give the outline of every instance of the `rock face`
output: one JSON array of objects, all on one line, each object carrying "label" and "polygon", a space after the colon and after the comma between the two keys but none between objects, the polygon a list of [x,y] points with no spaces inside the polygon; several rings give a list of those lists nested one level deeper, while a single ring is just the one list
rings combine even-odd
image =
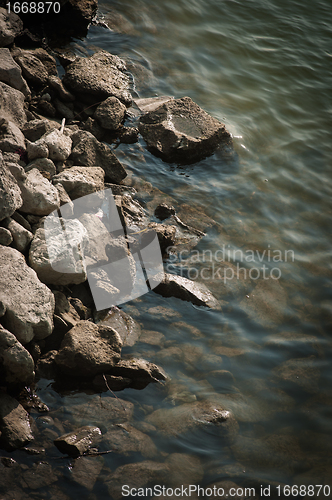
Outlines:
[{"label": "rock face", "polygon": [[22,447],[33,439],[31,432],[28,414],[24,408],[14,399],[8,395],[0,392],[0,419],[1,443],[4,448],[9,451]]},{"label": "rock face", "polygon": [[14,213],[16,209],[20,208],[23,203],[20,190],[15,180],[15,179],[5,166],[2,156],[0,152],[0,221]]},{"label": "rock face", "polygon": [[122,343],[121,338],[115,330],[109,327],[104,327],[98,330],[98,326],[88,321],[79,321],[65,336],[61,344],[61,348],[56,358],[56,362],[62,372],[75,376],[85,377],[106,372],[118,362],[120,358]]},{"label": "rock face", "polygon": [[131,96],[129,90],[129,77],[124,73],[126,66],[123,60],[105,51],[100,51],[87,58],[78,57],[75,61],[66,67],[66,73],[63,80],[65,86],[82,98],[94,99],[95,102],[114,96],[128,106],[131,102]]},{"label": "rock face", "polygon": [[64,187],[66,191],[73,200],[93,193],[104,188],[104,177],[105,173],[103,169],[99,167],[83,167],[75,166],[58,174],[53,177],[53,184],[60,183]]},{"label": "rock face", "polygon": [[24,136],[18,127],[13,122],[6,119],[5,117],[0,120],[0,147],[1,151],[5,152],[9,152],[13,153],[19,149],[25,150],[25,143]]},{"label": "rock face", "polygon": [[34,361],[30,354],[22,345],[10,331],[0,328],[0,362],[4,369],[5,373],[5,381],[9,384],[17,384],[28,385],[32,383],[34,379]]},{"label": "rock face", "polygon": [[223,144],[232,144],[231,136],[223,124],[211,116],[203,110],[188,97],[175,100],[171,99],[156,109],[143,115],[140,120],[139,130],[147,144],[148,149],[154,154],[169,162],[192,163],[212,154],[218,145]]},{"label": "rock face", "polygon": [[20,66],[15,62],[10,53],[9,49],[5,48],[0,48],[0,81],[4,82],[18,90],[22,92],[26,97],[30,95],[30,90],[25,80],[22,76],[22,72]]},{"label": "rock face", "polygon": [[19,186],[21,190],[23,202],[21,209],[22,212],[40,216],[47,215],[60,207],[60,200],[58,191],[40,172],[37,168],[33,168],[32,170],[28,171],[24,182],[19,182]]},{"label": "rock face", "polygon": [[72,160],[75,165],[92,167],[90,166],[100,166],[105,172],[105,181],[108,182],[118,184],[125,178],[127,174],[125,170],[110,148],[96,139],[90,132],[84,131],[78,131],[72,135],[73,147],[72,152],[69,159]]},{"label": "rock face", "polygon": [[72,456],[79,456],[88,451],[91,446],[97,442],[99,437],[101,436],[101,432],[99,428],[95,426],[85,426],[80,428],[75,431],[61,436],[54,441],[55,446],[63,453]]},{"label": "rock face", "polygon": [[11,44],[14,40],[17,35],[23,30],[23,23],[19,16],[13,13],[8,14],[7,10],[3,8],[0,8],[0,47],[4,47]]},{"label": "rock face", "polygon": [[126,109],[125,105],[120,102],[116,97],[109,97],[103,102],[98,106],[94,114],[94,118],[98,121],[102,128],[111,130],[115,130],[119,128],[124,119]]},{"label": "rock face", "polygon": [[20,55],[15,58],[17,63],[19,64],[22,69],[23,74],[26,80],[30,82],[35,85],[39,86],[46,85],[48,76],[47,70],[40,60],[28,51],[21,51]]},{"label": "rock face", "polygon": [[0,116],[7,119],[12,122],[16,125],[20,127],[24,125],[27,120],[26,115],[24,109],[24,97],[23,93],[0,81]]},{"label": "rock face", "polygon": [[22,344],[26,344],[34,338],[38,340],[42,339],[51,334],[53,327],[54,297],[50,290],[43,284],[39,280],[35,272],[26,263],[24,258],[17,250],[7,247],[0,247],[0,266],[1,270],[0,279],[0,301],[5,306],[6,310],[3,320],[3,324],[11,331]]}]

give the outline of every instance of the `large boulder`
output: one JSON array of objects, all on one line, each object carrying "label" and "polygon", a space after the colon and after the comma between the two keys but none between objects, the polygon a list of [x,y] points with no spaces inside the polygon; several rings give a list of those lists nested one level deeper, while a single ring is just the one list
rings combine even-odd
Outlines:
[{"label": "large boulder", "polygon": [[23,204],[20,209],[23,212],[35,215],[43,216],[49,214],[60,207],[60,200],[58,191],[40,172],[37,168],[34,168],[26,173],[26,180],[18,182],[22,193]]},{"label": "large boulder", "polygon": [[213,153],[219,144],[232,144],[231,134],[226,130],[225,125],[218,121],[203,110],[187,96],[180,99],[171,99],[154,110],[143,115],[140,120],[139,130],[147,144],[148,149],[154,154],[169,162],[189,163],[193,163]]},{"label": "large boulder", "polygon": [[66,67],[66,73],[63,79],[64,85],[83,99],[93,100],[95,102],[106,99],[111,96],[115,96],[122,102],[128,106],[131,102],[131,96],[129,90],[129,77],[125,73],[126,67],[125,62],[118,57],[105,51],[100,51],[87,58],[78,57],[75,61]]},{"label": "large boulder", "polygon": [[91,132],[79,130],[72,135],[71,137],[73,144],[72,152],[69,159],[73,161],[74,165],[91,167],[92,166],[100,166],[105,172],[105,181],[108,182],[118,184],[125,178],[127,174],[124,168],[110,148],[96,139]]},{"label": "large boulder", "polygon": [[23,23],[19,16],[13,13],[8,13],[7,9],[0,7],[0,47],[4,47],[9,45],[14,42],[15,37],[21,33],[23,29]]},{"label": "large boulder", "polygon": [[53,181],[54,184],[60,183],[73,200],[93,193],[104,189],[104,181],[105,171],[100,167],[88,167],[74,166],[54,176]]},{"label": "large boulder", "polygon": [[163,382],[167,380],[167,376],[163,370],[155,364],[139,358],[131,358],[129,359],[121,359],[110,371],[111,375],[120,376],[126,378],[131,379],[130,387],[137,389],[143,389],[151,382]]},{"label": "large boulder", "polygon": [[0,82],[0,116],[12,122],[16,125],[21,128],[25,124],[27,120],[26,115],[24,108],[24,102],[25,98],[23,93],[6,84],[7,83]]},{"label": "large boulder", "polygon": [[115,330],[109,327],[103,327],[99,330],[98,326],[88,321],[80,321],[65,335],[58,354],[55,359],[56,363],[63,373],[73,376],[86,377],[103,373],[107,371],[115,365],[120,359],[122,343],[120,336]]},{"label": "large boulder", "polygon": [[89,450],[89,448],[99,440],[101,436],[101,432],[99,428],[95,426],[84,426],[72,432],[63,435],[54,440],[55,445],[63,454],[67,454],[71,456],[77,456],[82,455]]},{"label": "large boulder", "polygon": [[20,66],[16,63],[11,54],[8,48],[0,48],[0,81],[4,82],[11,86],[20,91],[27,97],[31,94],[30,90],[25,80],[22,76],[22,72]]},{"label": "large boulder", "polygon": [[4,370],[4,379],[6,383],[15,385],[19,384],[26,385],[30,385],[34,380],[34,362],[32,357],[29,353],[16,338],[12,333],[7,330],[0,327],[0,363]]},{"label": "large boulder", "polygon": [[0,153],[0,221],[11,215],[18,209],[22,206],[23,200],[22,202],[21,192],[17,184],[15,179],[5,165],[3,159],[1,152]]},{"label": "large boulder", "polygon": [[0,393],[0,430],[1,436],[0,445],[8,451],[14,450],[23,446],[33,440],[27,411],[14,399],[10,396],[4,393]]},{"label": "large boulder", "polygon": [[108,98],[99,105],[96,110],[94,114],[94,118],[98,121],[102,128],[113,130],[117,130],[123,122],[125,116],[126,110],[125,105],[120,102],[117,98],[113,96]]},{"label": "large boulder", "polygon": [[45,67],[41,61],[36,57],[28,51],[21,51],[20,55],[19,55],[14,58],[21,68],[24,76],[27,81],[34,85],[40,85],[38,86],[46,85],[48,77],[48,73]]},{"label": "large boulder", "polygon": [[0,266],[1,270],[0,279],[0,302],[5,308],[5,313],[2,321],[5,327],[12,332],[21,343],[25,344],[29,342],[34,338],[38,340],[42,339],[51,334],[53,329],[54,297],[51,291],[43,284],[39,280],[34,270],[27,265],[23,256],[17,250],[7,247],[0,247]]},{"label": "large boulder", "polygon": [[19,128],[11,121],[4,118],[0,118],[0,150],[4,152],[8,152],[13,153],[19,150],[25,151],[25,139],[23,134]]}]

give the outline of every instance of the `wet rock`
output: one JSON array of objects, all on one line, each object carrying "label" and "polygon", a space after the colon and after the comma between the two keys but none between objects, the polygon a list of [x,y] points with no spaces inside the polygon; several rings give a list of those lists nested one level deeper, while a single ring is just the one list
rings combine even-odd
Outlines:
[{"label": "wet rock", "polygon": [[151,112],[154,111],[161,106],[166,103],[173,99],[173,97],[169,96],[159,96],[157,97],[148,98],[134,99],[135,106],[136,105],[139,109],[139,110],[145,113]]},{"label": "wet rock", "polygon": [[113,423],[117,424],[130,421],[132,418],[134,407],[133,403],[119,398],[110,397],[106,396],[101,398],[99,394],[92,397],[89,401],[85,401],[84,404],[71,406],[68,413],[72,414],[74,421],[81,425],[93,424],[100,427],[109,425]]},{"label": "wet rock", "polygon": [[6,306],[6,313],[3,319],[3,323],[6,328],[11,331],[22,344],[26,344],[34,338],[38,340],[42,339],[51,334],[53,327],[54,297],[50,290],[43,284],[39,280],[35,272],[27,265],[23,256],[17,250],[7,247],[0,247],[0,267],[2,270],[0,277],[0,301]]},{"label": "wet rock", "polygon": [[21,92],[2,82],[0,82],[0,101],[1,117],[5,118],[10,121],[19,127],[23,126],[27,120],[26,115],[24,108],[24,94]]},{"label": "wet rock", "polygon": [[21,447],[33,440],[29,420],[28,414],[18,402],[10,396],[4,393],[0,393],[0,429],[1,433],[0,440],[1,446],[8,451],[10,451]]},{"label": "wet rock", "polygon": [[7,229],[3,227],[0,227],[0,245],[8,246],[12,243],[13,239],[13,238],[10,231]]},{"label": "wet rock", "polygon": [[4,164],[2,155],[0,152],[0,221],[11,215],[15,212],[15,210],[21,207],[23,202],[21,196],[21,192],[17,184],[15,179],[12,175],[8,170]]},{"label": "wet rock", "polygon": [[49,180],[55,175],[56,175],[56,168],[52,160],[47,158],[38,158],[29,163],[25,168],[25,171],[28,172],[34,168],[38,169],[43,175],[45,177]]},{"label": "wet rock", "polygon": [[188,403],[169,409],[158,409],[148,416],[145,420],[156,427],[163,436],[179,436],[199,428],[209,428],[211,424],[215,426],[215,432],[228,444],[232,443],[236,437],[238,432],[238,425],[234,417],[230,411],[225,410],[217,404],[214,404],[208,401],[196,401],[198,402]]},{"label": "wet rock", "polygon": [[158,219],[162,221],[176,214],[175,208],[172,206],[166,203],[160,203],[156,208],[154,212],[154,214]]},{"label": "wet rock", "polygon": [[123,143],[128,144],[132,144],[138,142],[138,135],[139,133],[138,128],[134,127],[122,127],[120,131],[121,135],[120,136],[120,142]]},{"label": "wet rock", "polygon": [[123,465],[117,468],[111,475],[109,479],[105,483],[108,489],[109,495],[116,500],[120,500],[123,496],[122,487],[125,485],[130,488],[142,488],[151,484],[157,484],[162,485],[167,483],[169,469],[167,465],[153,461],[147,460],[146,461]]},{"label": "wet rock", "polygon": [[200,484],[204,474],[203,468],[201,462],[199,458],[195,456],[183,453],[172,453],[166,458],[165,463],[169,468],[170,471],[167,483],[172,486],[177,487],[181,485],[187,486],[188,485]]},{"label": "wet rock", "polygon": [[153,459],[158,455],[158,451],[151,438],[147,435],[128,424],[121,424],[113,425],[103,436],[103,440],[107,442],[107,447],[116,453],[126,456],[136,453],[140,453],[144,458]]},{"label": "wet rock", "polygon": [[31,490],[37,490],[41,488],[45,488],[49,486],[58,480],[58,478],[56,474],[53,470],[51,465],[47,462],[43,461],[39,461],[30,468],[26,469],[22,475],[19,481],[23,488],[28,488]]},{"label": "wet rock", "polygon": [[188,97],[185,97],[180,99],[170,100],[160,106],[153,111],[147,113],[140,118],[139,130],[147,144],[148,149],[154,154],[169,162],[193,163],[209,155],[221,144],[232,144],[231,136],[223,124],[204,111]]},{"label": "wet rock", "polygon": [[0,81],[4,82],[11,86],[20,91],[27,97],[31,94],[30,90],[25,80],[22,76],[22,72],[20,67],[13,59],[9,49],[5,48],[0,48]]},{"label": "wet rock", "polygon": [[132,380],[125,377],[115,376],[107,374],[106,375],[98,375],[93,379],[92,384],[94,389],[99,392],[104,392],[109,390],[116,391],[120,391],[126,388],[131,386]]},{"label": "wet rock", "polygon": [[124,72],[126,68],[124,61],[119,58],[105,51],[100,51],[87,58],[83,58],[79,57],[65,68],[66,73],[63,79],[64,85],[83,99],[88,96],[96,101],[100,101],[109,97],[114,96],[128,106],[131,102],[131,96],[129,90],[129,78]]},{"label": "wet rock", "polygon": [[18,223],[16,221],[9,218],[7,224],[6,222],[6,227],[10,232],[12,236],[14,243],[15,248],[21,252],[21,253],[25,253],[33,238],[33,234]]},{"label": "wet rock", "polygon": [[162,253],[166,252],[168,247],[174,246],[176,231],[176,226],[172,225],[160,224],[155,223],[151,222],[153,223],[149,223],[148,227],[156,232]]},{"label": "wet rock", "polygon": [[0,327],[0,363],[5,371],[5,375],[4,379],[7,384],[17,384],[30,385],[34,380],[34,361],[30,354],[22,345],[11,332]]},{"label": "wet rock", "polygon": [[86,488],[88,491],[92,491],[99,475],[104,465],[102,457],[87,457],[78,457],[74,462],[73,467],[71,473],[71,480]]},{"label": "wet rock", "polygon": [[0,118],[0,145],[1,151],[6,152],[14,152],[20,149],[25,152],[25,141],[24,136],[18,127],[13,122],[8,120],[5,118]]},{"label": "wet rock", "polygon": [[[83,225],[76,219],[69,219],[64,221],[65,231],[64,231],[59,219],[53,218],[48,220],[47,231],[47,241],[45,235],[45,229],[41,227],[36,232],[30,248],[29,257],[30,266],[35,270],[38,276],[41,281],[48,284],[59,285],[78,284],[86,280],[86,271],[84,259],[86,249],[88,245],[88,235]],[[51,254],[52,260],[49,259]]]},{"label": "wet rock", "polygon": [[0,47],[4,47],[10,45],[18,35],[22,32],[23,28],[23,23],[19,16],[13,13],[8,13],[7,9],[0,7]]},{"label": "wet rock", "polygon": [[153,290],[157,293],[165,297],[175,297],[187,301],[199,306],[206,306],[210,308],[216,309],[220,308],[218,302],[212,294],[204,284],[198,283],[183,277],[167,273],[165,273],[164,278]]},{"label": "wet rock", "polygon": [[21,67],[24,78],[31,84],[41,86],[46,85],[48,77],[48,73],[45,67],[41,61],[30,52],[21,50],[19,55],[16,56],[15,59],[19,66]]},{"label": "wet rock", "polygon": [[113,375],[120,376],[128,378],[132,380],[131,387],[137,389],[142,389],[146,387],[150,382],[159,382],[166,381],[167,377],[161,368],[154,364],[142,359],[135,358],[127,359],[122,359],[109,371]]},{"label": "wet rock", "polygon": [[20,208],[21,211],[27,213],[40,216],[47,215],[60,207],[60,201],[58,191],[40,172],[37,168],[34,168],[26,173],[26,178],[24,182],[19,182],[19,186],[21,190],[22,200],[23,198],[23,204]]},{"label": "wet rock", "polygon": [[73,456],[83,455],[84,453],[88,451],[91,446],[97,443],[101,436],[101,432],[99,428],[95,426],[84,426],[74,431],[61,436],[54,441],[55,446],[58,448],[61,453]]},{"label": "wet rock", "polygon": [[66,191],[73,200],[93,193],[104,189],[104,176],[105,174],[103,169],[99,167],[86,167],[74,166],[54,176],[53,181],[54,184],[59,183],[63,186]]},{"label": "wet rock", "polygon": [[311,357],[292,359],[286,361],[273,370],[273,378],[283,385],[287,390],[297,390],[300,388],[309,393],[315,393],[319,391],[318,383],[320,376],[320,371],[318,367],[319,362],[315,356],[309,356]]},{"label": "wet rock", "polygon": [[108,326],[113,328],[117,331],[120,336],[124,346],[133,346],[137,341],[140,337],[141,333],[141,329],[139,324],[129,315],[120,309],[116,307],[109,310],[105,318],[98,322],[98,327],[104,326]]},{"label": "wet rock", "polygon": [[103,373],[108,371],[119,361],[121,352],[122,342],[116,330],[109,327],[98,328],[98,326],[88,321],[81,321],[65,335],[59,352],[56,358],[56,363],[62,372],[74,376],[86,377]]},{"label": "wet rock", "polygon": [[53,75],[48,77],[48,84],[56,91],[58,95],[61,100],[67,102],[71,102],[75,100],[75,97],[66,89],[61,80],[58,76]]},{"label": "wet rock", "polygon": [[73,161],[74,165],[91,167],[100,166],[105,172],[105,181],[108,182],[120,183],[127,175],[125,170],[110,148],[107,145],[100,142],[89,132],[85,131],[78,131],[72,135],[73,147],[72,152],[69,159]]},{"label": "wet rock", "polygon": [[117,130],[122,123],[124,119],[126,111],[126,106],[119,101],[116,97],[109,97],[98,106],[95,110],[94,117],[99,123],[103,128],[110,130]]}]

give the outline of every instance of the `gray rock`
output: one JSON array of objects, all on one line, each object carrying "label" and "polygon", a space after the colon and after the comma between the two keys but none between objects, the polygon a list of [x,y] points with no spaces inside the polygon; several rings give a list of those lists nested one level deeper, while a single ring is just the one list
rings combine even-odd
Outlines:
[{"label": "gray rock", "polygon": [[26,122],[22,128],[22,131],[24,135],[29,141],[34,142],[40,139],[43,135],[49,133],[54,127],[55,129],[55,124],[46,119],[36,119]]},{"label": "gray rock", "polygon": [[104,465],[103,457],[96,457],[82,456],[76,458],[74,462],[73,467],[71,471],[71,481],[78,483],[82,487],[86,488],[88,491],[92,491],[99,475]]},{"label": "gray rock", "polygon": [[135,104],[139,109],[141,111],[145,113],[154,111],[162,105],[173,99],[173,97],[169,96],[157,96],[159,97],[145,98],[135,99],[133,100]]},{"label": "gray rock", "polygon": [[57,111],[59,116],[66,119],[68,122],[74,120],[75,116],[73,111],[70,107],[65,104],[60,100],[56,98],[53,101],[54,106]]},{"label": "gray rock", "polygon": [[27,52],[32,55],[38,58],[44,66],[46,68],[48,75],[54,76],[58,75],[56,59],[51,55],[44,49],[40,47],[37,48],[32,50],[26,51]]},{"label": "gray rock", "polygon": [[44,141],[48,148],[49,153],[48,156],[51,160],[56,161],[65,161],[69,156],[71,152],[72,145],[72,141],[70,137],[62,133],[58,130],[53,130],[53,131],[43,136],[40,140]]},{"label": "gray rock", "polygon": [[71,406],[68,411],[75,425],[95,425],[102,427],[116,423],[117,424],[131,421],[133,415],[134,405],[132,402],[123,399],[111,397],[103,397],[101,400],[100,395],[96,395],[83,402],[83,403]]},{"label": "gray rock", "polygon": [[66,67],[66,73],[63,79],[64,85],[77,94],[83,97],[90,96],[95,100],[101,100],[109,97],[114,96],[127,105],[131,104],[131,96],[129,90],[129,78],[124,72],[126,68],[124,61],[119,58],[105,51],[100,51],[87,58],[78,57],[75,61]]},{"label": "gray rock", "polygon": [[99,123],[103,128],[111,130],[117,130],[123,122],[125,116],[126,110],[126,106],[119,101],[116,97],[109,97],[98,106],[94,114],[94,117]]},{"label": "gray rock", "polygon": [[105,173],[103,169],[99,167],[88,167],[74,166],[58,174],[53,177],[53,184],[60,183],[72,199],[76,199],[104,189],[104,179]]},{"label": "gray rock", "polygon": [[34,142],[26,141],[27,147],[26,146],[27,152],[27,154],[29,162],[39,158],[47,158],[49,154],[48,148],[44,141],[41,139],[39,140]]},{"label": "gray rock", "polygon": [[73,161],[74,165],[91,166],[100,166],[105,172],[105,181],[108,182],[120,183],[127,175],[125,170],[111,149],[107,145],[100,142],[89,132],[85,131],[78,131],[72,135],[73,147],[72,152],[69,159]]},{"label": "gray rock", "polygon": [[13,13],[8,14],[8,11],[4,8],[0,7],[0,47],[4,47],[10,45],[14,41],[15,37],[21,33],[23,29],[23,23],[19,16]]},{"label": "gray rock", "polygon": [[203,478],[204,472],[200,459],[196,456],[183,453],[172,453],[166,458],[165,463],[169,468],[170,473],[169,474],[168,484],[177,487],[180,485],[189,485],[200,484]]},{"label": "gray rock", "polygon": [[73,456],[79,456],[88,451],[91,446],[97,443],[101,436],[101,432],[99,428],[95,426],[84,426],[72,432],[65,434],[54,440],[54,443],[61,453]]},{"label": "gray rock", "polygon": [[131,386],[132,380],[126,377],[114,376],[108,374],[99,375],[95,376],[92,382],[93,388],[98,392],[104,392],[110,389],[113,391],[120,391]]},{"label": "gray rock", "polygon": [[48,73],[43,63],[29,51],[20,51],[20,55],[16,56],[15,59],[16,61],[22,69],[22,72],[25,79],[32,84],[41,86],[46,85],[48,78]]},{"label": "gray rock", "polygon": [[27,120],[26,115],[24,108],[24,94],[3,82],[0,82],[0,104],[1,114],[0,116],[14,123],[19,127],[22,128]]},{"label": "gray rock", "polygon": [[168,247],[174,246],[175,240],[176,230],[176,226],[172,225],[160,224],[152,222],[148,224],[148,227],[156,232],[162,253],[166,252]]},{"label": "gray rock", "polygon": [[198,283],[183,277],[176,275],[165,273],[164,278],[153,290],[157,293],[165,297],[176,297],[182,300],[188,301],[199,306],[206,306],[215,309],[219,309],[219,304],[217,300],[204,284]]},{"label": "gray rock", "polygon": [[38,158],[29,163],[25,168],[26,173],[34,168],[38,169],[46,178],[51,179],[55,174],[56,176],[56,168],[52,160],[48,158]]},{"label": "gray rock", "polygon": [[21,252],[21,253],[25,253],[33,238],[33,234],[18,223],[14,220],[10,219],[6,225],[6,227],[10,232],[12,236],[15,248]]},{"label": "gray rock", "polygon": [[17,212],[14,212],[11,217],[14,220],[22,226],[28,231],[32,232],[32,229],[30,224],[27,220],[27,219]]},{"label": "gray rock", "polygon": [[[107,254],[108,245],[111,245],[113,239],[111,235],[106,227],[100,219],[94,214],[84,213],[79,219],[82,224],[85,228],[88,234],[89,240],[89,247],[86,254],[97,263],[100,265],[106,264],[110,258]],[[81,167],[82,170],[89,170],[89,168]]]},{"label": "gray rock", "polygon": [[12,243],[13,239],[11,232],[7,229],[3,227],[0,227],[0,245],[8,246]]},{"label": "gray rock", "polygon": [[116,307],[114,307],[108,311],[106,315],[103,319],[98,322],[98,326],[108,326],[114,328],[119,334],[122,340],[124,346],[133,346],[137,341],[140,337],[141,333],[141,328],[139,324],[129,315],[122,310]]},{"label": "gray rock", "polygon": [[41,216],[50,214],[53,211],[59,208],[60,202],[58,191],[40,172],[37,168],[34,168],[26,173],[27,176],[25,182],[19,182],[19,186],[21,190],[22,200],[23,198],[23,204],[20,208],[21,211],[27,213]]},{"label": "gray rock", "polygon": [[9,171],[13,176],[17,182],[18,184],[25,181],[27,176],[26,175],[24,169],[20,164],[16,163],[6,163],[6,166]]},{"label": "gray rock", "polygon": [[20,149],[25,151],[25,141],[24,136],[20,130],[15,123],[4,118],[0,118],[0,147],[1,151],[6,152],[14,152]]},{"label": "gray rock", "polygon": [[167,380],[167,376],[161,368],[154,364],[143,359],[135,358],[129,359],[122,359],[110,370],[110,374],[132,379],[131,387],[138,389],[143,389],[151,382],[162,382]]},{"label": "gray rock", "polygon": [[8,48],[0,48],[0,80],[5,83],[11,86],[20,91],[27,97],[31,95],[31,93],[26,81],[22,76],[22,72],[20,67],[14,60]]},{"label": "gray rock", "polygon": [[32,357],[29,353],[16,338],[12,333],[7,330],[0,328],[0,363],[5,371],[4,379],[7,384],[13,384],[30,385],[34,380],[35,373],[34,372],[34,362]]},{"label": "gray rock", "polygon": [[109,327],[105,327],[101,330],[94,324],[88,321],[81,321],[66,334],[61,344],[61,347],[56,358],[56,362],[62,372],[72,376],[85,377],[106,372],[116,364],[120,358],[122,343],[120,336],[115,330]]},{"label": "gray rock", "polygon": [[56,91],[58,95],[61,100],[67,102],[71,102],[75,100],[75,98],[64,86],[61,80],[58,76],[51,75],[48,79],[48,82],[50,86],[51,87]]},{"label": "gray rock", "polygon": [[117,424],[108,429],[106,434],[103,435],[103,441],[106,441],[108,448],[114,452],[126,456],[136,453],[140,453],[144,458],[152,459],[158,456],[158,451],[151,438],[147,435],[128,424],[124,423],[125,424]]},{"label": "gray rock", "polygon": [[0,153],[0,221],[9,216],[13,214],[15,210],[21,207],[23,202],[20,190],[15,179],[5,166],[1,152]]},{"label": "gray rock", "polygon": [[188,97],[178,99],[170,100],[160,106],[153,111],[147,113],[141,117],[139,127],[140,132],[147,144],[148,149],[154,154],[169,162],[189,163],[193,163],[207,156],[211,155],[218,145],[223,144],[232,144],[231,136],[223,124],[211,116],[202,109]]},{"label": "gray rock", "polygon": [[6,306],[6,312],[3,318],[3,323],[6,328],[13,333],[19,341],[23,344],[30,342],[33,338],[39,340],[44,338],[51,334],[53,327],[54,297],[50,290],[43,284],[39,280],[35,272],[27,265],[23,256],[17,250],[7,247],[0,247],[0,267],[2,271],[0,277],[0,301]]},{"label": "gray rock", "polygon": [[43,460],[33,464],[32,468],[27,468],[20,476],[20,483],[24,489],[35,490],[46,488],[51,492],[49,486],[58,480],[57,476],[53,470],[51,465],[47,462]]},{"label": "gray rock", "polygon": [[287,389],[294,390],[296,387],[296,390],[301,389],[309,393],[316,394],[319,389],[318,382],[320,377],[319,362],[316,357],[312,355],[312,356],[305,358],[301,358],[291,359],[284,362],[279,366],[273,369],[272,374],[274,379],[283,385]]},{"label": "gray rock", "polygon": [[[40,280],[44,283],[56,285],[64,285],[81,283],[86,280],[85,253],[88,243],[88,238],[86,230],[80,222],[76,219],[61,221],[57,218],[47,218],[46,235],[45,234],[45,224],[36,231],[35,235],[30,247],[29,256],[29,261],[30,265],[36,272]],[[65,227],[65,231],[63,230],[62,223]]]},{"label": "gray rock", "polygon": [[2,447],[9,451],[22,447],[33,440],[29,420],[28,414],[24,408],[14,399],[10,396],[4,393],[0,393],[0,419],[1,443]]},{"label": "gray rock", "polygon": [[74,214],[74,205],[66,190],[65,189],[62,184],[58,183],[54,185],[58,191],[60,199],[60,206],[62,207],[61,212],[62,216],[68,218],[72,217]]}]

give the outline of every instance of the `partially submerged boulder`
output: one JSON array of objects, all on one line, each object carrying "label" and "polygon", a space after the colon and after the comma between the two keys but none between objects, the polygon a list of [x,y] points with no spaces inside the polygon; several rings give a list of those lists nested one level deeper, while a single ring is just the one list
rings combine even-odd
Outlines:
[{"label": "partially submerged boulder", "polygon": [[231,136],[223,124],[211,116],[202,109],[188,97],[184,97],[180,99],[171,99],[152,111],[148,112],[141,117],[139,126],[139,130],[147,144],[148,149],[154,154],[169,162],[188,163],[193,163],[207,156],[211,155],[216,148],[221,144],[232,144]]},{"label": "partially submerged boulder", "polygon": [[54,443],[61,453],[73,456],[77,456],[82,455],[89,450],[91,446],[97,443],[100,438],[101,434],[101,430],[96,426],[84,426],[72,432],[65,434],[54,440]]},{"label": "partially submerged boulder", "polygon": [[21,447],[33,440],[33,436],[31,432],[28,413],[17,401],[10,396],[4,393],[0,393],[0,445],[8,451],[11,451]]},{"label": "partially submerged boulder", "polygon": [[135,358],[129,359],[122,359],[109,371],[113,375],[120,376],[131,379],[132,381],[131,387],[137,389],[143,389],[151,382],[163,382],[167,380],[167,376],[161,368],[154,364],[143,359]]},{"label": "partially submerged boulder", "polygon": [[16,384],[23,385],[30,385],[34,380],[34,362],[32,357],[29,353],[16,338],[12,333],[7,330],[0,327],[0,363],[5,371],[4,379],[6,383],[16,385]]}]

